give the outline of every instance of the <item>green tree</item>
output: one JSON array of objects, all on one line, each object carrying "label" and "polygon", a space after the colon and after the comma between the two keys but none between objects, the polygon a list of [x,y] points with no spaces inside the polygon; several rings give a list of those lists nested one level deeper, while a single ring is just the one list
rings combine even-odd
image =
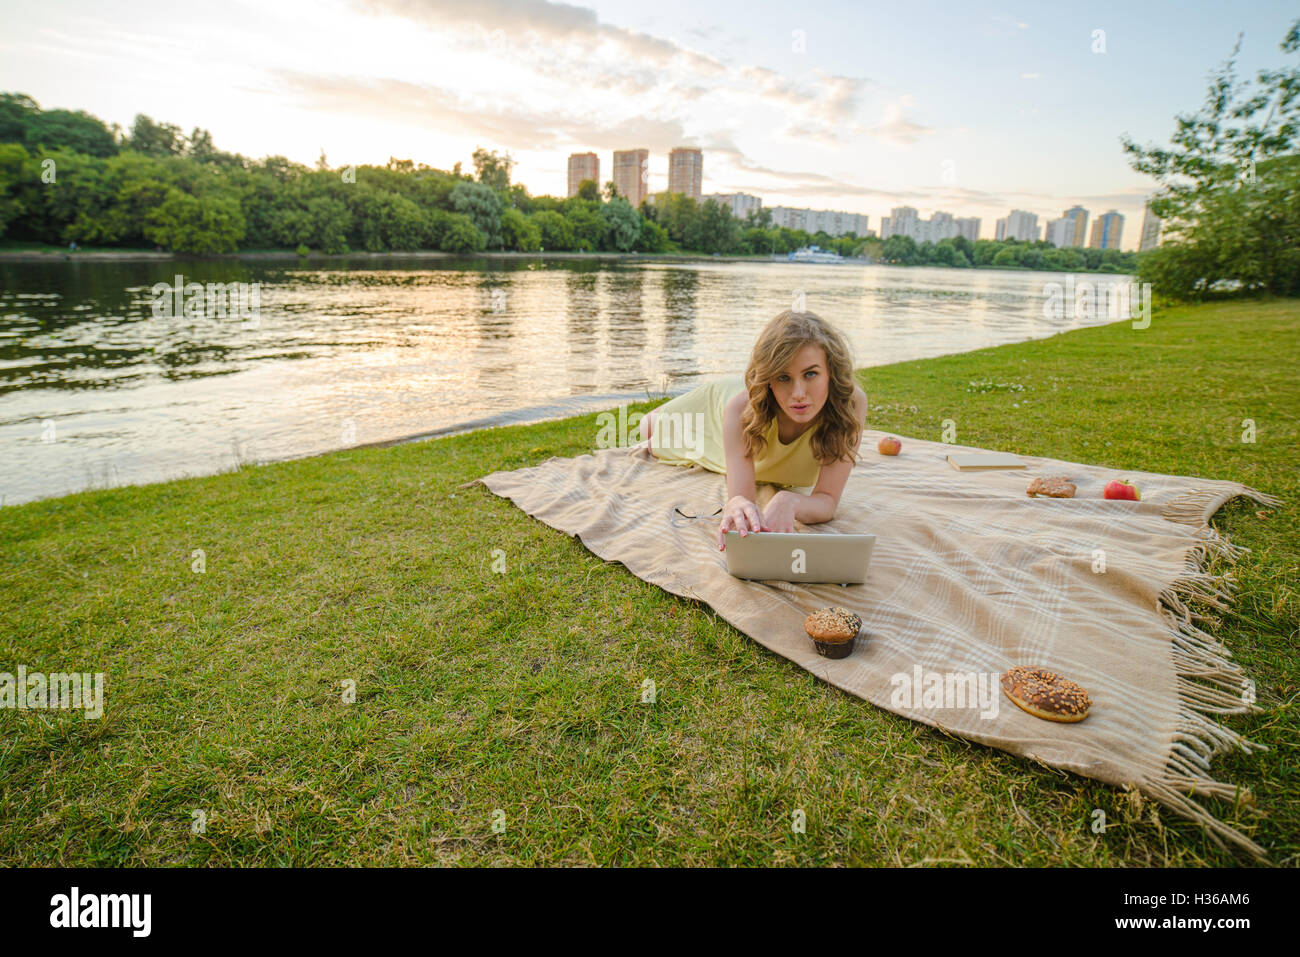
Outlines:
[{"label": "green tree", "polygon": [[969,262],[961,251],[956,248],[951,239],[946,239],[939,242],[934,248],[932,261],[937,265],[956,268],[968,266]]},{"label": "green tree", "polygon": [[26,94],[12,93],[2,93],[0,97],[0,142],[26,144],[26,132],[32,117],[41,111],[35,100]]},{"label": "green tree", "polygon": [[485,184],[465,181],[457,184],[451,191],[450,198],[453,209],[458,213],[466,215],[478,230],[484,235],[487,248],[500,248],[502,243],[501,218],[503,207],[500,195],[491,187]]},{"label": "green tree", "polygon": [[641,231],[635,249],[639,252],[653,253],[666,252],[670,247],[670,241],[666,231],[660,224],[649,218],[641,217]]},{"label": "green tree", "polygon": [[460,253],[480,251],[486,247],[487,239],[483,232],[479,230],[469,216],[458,213],[446,214],[447,225],[442,237],[440,247],[443,251]]},{"label": "green tree", "polygon": [[501,157],[494,151],[488,151],[477,147],[472,154],[476,180],[496,191],[504,193],[510,188],[510,174],[514,164],[508,153]]},{"label": "green tree", "polygon": [[541,233],[536,225],[517,209],[509,208],[503,211],[501,218],[501,230],[505,248],[521,251],[538,251],[541,247]]},{"label": "green tree", "polygon": [[215,147],[210,131],[196,127],[192,131],[184,146],[184,155],[201,162],[208,162],[217,156],[219,151]]},{"label": "green tree", "polygon": [[[1300,268],[1296,251],[1300,244],[1300,222],[1292,196],[1295,183],[1296,145],[1300,132],[1300,65],[1258,71],[1253,85],[1240,83],[1234,69],[1241,42],[1240,35],[1227,61],[1214,76],[1199,112],[1178,115],[1170,147],[1141,147],[1126,135],[1121,141],[1132,168],[1155,178],[1160,188],[1150,207],[1164,222],[1166,241],[1159,256],[1144,255],[1138,262],[1139,280],[1165,283],[1158,290],[1175,298],[1194,298],[1206,295],[1220,279],[1240,281],[1244,291],[1286,295],[1300,293]],[[1294,21],[1280,46],[1284,54],[1300,55],[1300,22]],[[1101,268],[1116,268],[1114,261],[1102,261]]]},{"label": "green tree", "polygon": [[543,210],[533,214],[529,219],[539,230],[542,249],[548,251],[560,251],[574,249],[574,237],[572,228],[564,216],[552,210]]},{"label": "green tree", "polygon": [[44,148],[61,148],[96,157],[107,157],[115,155],[118,151],[117,143],[108,128],[97,118],[83,111],[52,110],[35,113],[30,117],[26,131],[26,144],[29,150],[35,151]]},{"label": "green tree", "polygon": [[577,197],[587,201],[599,202],[600,198],[600,194],[598,185],[595,180],[585,179],[580,182]]},{"label": "green tree", "polygon": [[[346,238],[351,227],[352,216],[344,202],[327,196],[314,196],[308,201],[307,212],[308,220],[313,224],[309,246],[319,249],[328,254],[336,254],[347,252],[349,248]],[[422,220],[416,235],[422,238],[424,233]]]},{"label": "green tree", "polygon": [[[744,230],[742,235],[743,241],[747,244],[754,254],[770,254],[775,250],[771,234],[767,229],[756,227],[751,227]],[[746,222],[753,222],[753,218],[748,218]]]},{"label": "green tree", "polygon": [[508,202],[526,216],[532,213],[535,209],[535,202],[528,192],[527,188],[522,184],[513,184],[508,191]]},{"label": "green tree", "polygon": [[233,252],[244,235],[245,227],[239,204],[232,198],[214,197],[201,199],[172,188],[163,203],[149,214],[145,236],[172,251],[202,255]]},{"label": "green tree", "polygon": [[907,265],[915,263],[918,258],[918,248],[914,240],[910,236],[893,235],[883,241],[881,256],[882,261]]},{"label": "green tree", "polygon": [[127,143],[128,148],[146,155],[157,156],[167,156],[180,155],[184,149],[184,138],[178,126],[166,123],[157,123],[145,114],[138,114],[135,118]]},{"label": "green tree", "polygon": [[72,224],[65,229],[63,238],[80,242],[107,245],[122,243],[139,244],[146,241],[145,231],[149,215],[165,201],[171,187],[168,172],[157,159],[127,152],[104,162],[95,183],[100,195],[80,208]]},{"label": "green tree", "polygon": [[604,220],[606,241],[610,248],[622,252],[630,251],[637,243],[641,235],[641,217],[626,199],[617,195],[602,207],[600,213]]},{"label": "green tree", "polygon": [[713,199],[707,199],[699,211],[699,244],[696,248],[704,252],[726,254],[730,253],[739,242],[739,226],[728,208],[722,206]]},{"label": "green tree", "polygon": [[567,201],[564,216],[572,232],[574,248],[590,251],[594,251],[604,248],[606,227],[606,220],[600,215],[600,203],[596,200],[586,200],[578,196]]},{"label": "green tree", "polygon": [[975,241],[972,260],[976,267],[985,267],[991,265],[996,255],[1003,248],[1002,243],[995,240],[982,239]]},{"label": "green tree", "polygon": [[36,165],[25,149],[17,143],[0,143],[0,235],[4,235],[7,225],[18,218],[23,212],[25,207],[18,195],[23,183],[36,179],[38,174]]}]

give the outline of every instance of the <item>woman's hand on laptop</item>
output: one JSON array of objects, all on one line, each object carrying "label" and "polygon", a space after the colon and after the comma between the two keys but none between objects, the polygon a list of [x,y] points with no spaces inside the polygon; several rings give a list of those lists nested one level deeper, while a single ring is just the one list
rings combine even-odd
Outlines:
[{"label": "woman's hand on laptop", "polygon": [[766,526],[764,530],[778,532],[791,533],[795,531],[794,524],[796,516],[796,509],[799,499],[797,494],[784,489],[777,492],[768,503],[763,515]]},{"label": "woman's hand on laptop", "polygon": [[718,535],[718,545],[720,550],[725,550],[725,535],[728,530],[735,530],[744,536],[751,532],[771,531],[764,522],[764,516],[755,503],[740,495],[732,497],[726,504]]}]

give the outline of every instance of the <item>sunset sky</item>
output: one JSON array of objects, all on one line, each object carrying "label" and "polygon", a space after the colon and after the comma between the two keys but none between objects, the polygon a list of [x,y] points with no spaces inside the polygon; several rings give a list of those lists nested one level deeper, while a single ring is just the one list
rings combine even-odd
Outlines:
[{"label": "sunset sky", "polygon": [[[704,149],[704,192],[744,191],[761,196],[765,205],[799,205],[867,213],[873,230],[896,204],[982,217],[985,238],[1012,206],[1039,213],[1040,222],[1079,202],[1095,215],[1113,207],[1126,215],[1123,248],[1136,248],[1144,199],[1153,184],[1128,168],[1118,140],[1125,131],[1143,142],[1167,143],[1175,113],[1200,106],[1209,76],[1244,30],[1240,74],[1285,62],[1278,46],[1297,10],[1293,0],[1244,3],[1072,3],[1060,9],[975,3],[781,3],[600,0],[574,5],[531,0],[315,0],[235,1],[221,4],[62,2],[5,5],[0,14],[0,90],[30,94],[45,108],[83,109],[128,128],[135,114],[211,131],[218,147],[254,157],[277,154],[312,165],[323,147],[332,166],[386,162],[391,155],[449,169],[459,160],[468,170],[475,145],[510,153],[518,162],[513,178],[535,194],[564,195],[567,154],[594,149],[600,156],[602,181],[611,178],[612,150],[641,147],[651,150],[651,189],[666,187],[668,149],[682,144]],[[1104,30],[1105,52],[1093,52],[1095,30]]]}]

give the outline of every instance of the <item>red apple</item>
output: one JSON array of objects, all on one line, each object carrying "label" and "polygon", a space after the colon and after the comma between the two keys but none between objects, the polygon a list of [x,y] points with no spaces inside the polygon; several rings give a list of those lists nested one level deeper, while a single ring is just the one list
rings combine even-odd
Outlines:
[{"label": "red apple", "polygon": [[901,449],[901,443],[899,439],[889,436],[880,439],[878,443],[878,450],[881,455],[897,455]]},{"label": "red apple", "polygon": [[1110,500],[1140,500],[1140,493],[1137,487],[1127,480],[1110,481],[1104,488],[1103,497]]}]

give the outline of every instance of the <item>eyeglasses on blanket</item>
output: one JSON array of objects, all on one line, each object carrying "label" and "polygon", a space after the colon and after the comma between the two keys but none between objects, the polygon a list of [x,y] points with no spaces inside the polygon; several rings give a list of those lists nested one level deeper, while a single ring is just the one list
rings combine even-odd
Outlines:
[{"label": "eyeglasses on blanket", "polygon": [[707,515],[693,515],[685,513],[680,506],[674,506],[670,515],[670,524],[674,527],[685,527],[693,524],[701,520],[716,518],[724,511],[726,505],[722,505]]}]

